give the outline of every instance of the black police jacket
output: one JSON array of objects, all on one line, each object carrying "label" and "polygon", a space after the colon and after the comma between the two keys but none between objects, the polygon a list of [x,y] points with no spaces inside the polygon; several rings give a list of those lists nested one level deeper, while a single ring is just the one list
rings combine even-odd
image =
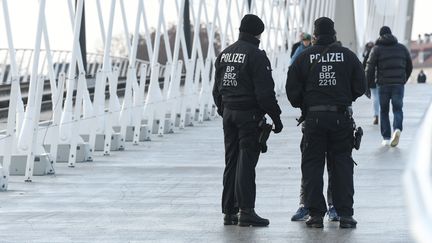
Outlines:
[{"label": "black police jacket", "polygon": [[258,46],[260,41],[252,35],[245,33],[240,33],[239,40],[229,46],[219,54],[215,62],[215,81],[213,89],[213,97],[219,113],[221,116],[224,107],[235,110],[244,110],[259,109],[268,114],[274,120],[279,119],[281,111],[276,99],[274,89],[274,82],[272,78],[270,61],[267,57],[265,52],[259,49]]},{"label": "black police jacket", "polygon": [[[286,85],[286,91],[288,99],[293,107],[301,108],[305,112],[309,106],[323,105],[350,106],[352,102],[365,93],[366,87],[366,81],[364,71],[362,64],[354,53],[348,49],[336,43],[334,36],[319,36],[315,45],[307,49],[305,49],[290,67],[288,73]],[[328,50],[324,53],[328,46]]]},{"label": "black police jacket", "polygon": [[375,82],[380,85],[391,84],[405,84],[411,74],[413,68],[410,53],[406,47],[398,42],[395,36],[387,33],[386,35],[379,37],[369,56],[366,67],[366,73],[369,86],[373,85]]}]

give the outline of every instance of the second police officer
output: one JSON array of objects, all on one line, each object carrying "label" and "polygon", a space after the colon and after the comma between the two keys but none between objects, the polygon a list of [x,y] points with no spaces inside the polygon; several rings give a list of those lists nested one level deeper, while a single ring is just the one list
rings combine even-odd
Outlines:
[{"label": "second police officer", "polygon": [[292,106],[301,109],[305,119],[304,140],[301,167],[305,193],[305,205],[309,212],[310,217],[306,222],[306,226],[319,228],[323,227],[323,217],[327,211],[326,204],[323,194],[323,175],[326,155],[331,157],[333,165],[332,186],[333,203],[340,218],[340,228],[355,228],[357,223],[353,218],[353,197],[354,193],[353,176],[353,170],[354,162],[352,158],[353,140],[353,124],[351,108],[352,102],[365,93],[366,85],[364,70],[361,63],[353,52],[346,48],[336,44],[336,34],[333,21],[326,17],[321,17],[314,22],[314,33],[316,40],[316,45],[305,50],[289,68],[286,89],[288,98]]},{"label": "second police officer", "polygon": [[280,118],[281,111],[276,99],[274,89],[274,82],[272,78],[270,62],[265,53],[258,48],[260,42],[259,38],[264,29],[264,24],[260,18],[248,13],[241,21],[239,39],[220,53],[215,62],[215,82],[213,90],[213,96],[218,112],[223,118],[224,141],[225,147],[225,167],[223,179],[222,211],[224,215],[224,225],[238,224],[240,226],[265,226],[269,225],[269,220],[260,217],[254,212],[256,194],[255,175],[255,168],[257,164],[260,152],[259,137],[259,123],[266,113],[270,116],[274,123],[274,133],[280,133],[283,127]]}]

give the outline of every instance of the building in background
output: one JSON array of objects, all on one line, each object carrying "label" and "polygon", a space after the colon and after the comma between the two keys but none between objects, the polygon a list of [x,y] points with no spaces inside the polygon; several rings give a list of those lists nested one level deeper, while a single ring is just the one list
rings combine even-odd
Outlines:
[{"label": "building in background", "polygon": [[419,39],[411,41],[410,47],[413,64],[414,68],[409,82],[417,82],[417,77],[419,73],[422,69],[428,78],[426,81],[427,83],[431,83],[432,73],[432,33],[427,33],[423,35],[423,38],[420,34],[418,38]]}]

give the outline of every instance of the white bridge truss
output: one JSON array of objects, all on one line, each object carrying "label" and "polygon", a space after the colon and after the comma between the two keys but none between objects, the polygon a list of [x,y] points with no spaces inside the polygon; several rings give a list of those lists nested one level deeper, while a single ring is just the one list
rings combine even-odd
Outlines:
[{"label": "white bridge truss", "polygon": [[[188,54],[183,22],[185,0],[132,0],[136,5],[133,11],[126,12],[124,0],[87,0],[86,4],[96,4],[97,11],[91,14],[97,17],[104,50],[102,54],[89,55],[87,59],[96,64],[87,69],[89,73],[85,73],[79,42],[84,0],[75,1],[71,0],[59,0],[67,2],[69,26],[64,26],[73,33],[73,44],[68,51],[51,51],[50,38],[45,11],[47,0],[38,0],[38,17],[36,23],[23,16],[19,19],[37,28],[33,50],[18,50],[14,48],[14,31],[11,27],[8,5],[12,0],[0,0],[1,16],[7,39],[7,46],[0,46],[0,84],[10,84],[10,96],[6,131],[0,135],[0,154],[3,160],[0,170],[0,190],[7,190],[11,164],[17,156],[25,156],[24,180],[30,183],[33,179],[36,159],[45,156],[50,160],[45,173],[54,173],[60,151],[64,153],[69,167],[74,168],[77,162],[97,160],[92,154],[99,148],[108,157],[112,150],[123,150],[149,140],[154,136],[161,136],[193,124],[214,118],[216,114],[211,94],[211,90],[214,80],[214,62],[218,53],[213,46],[218,35],[222,49],[237,40],[241,17],[248,13],[253,13],[263,18],[266,28],[261,38],[261,48],[265,50],[272,64],[276,93],[283,93],[288,68],[290,47],[297,41],[300,32],[312,32],[314,19],[323,16],[334,18],[341,42],[360,54],[366,42],[377,39],[380,26],[388,24],[401,42],[407,44],[411,33],[413,0],[227,0],[189,0],[190,16],[193,28],[191,54],[180,60],[180,52]],[[112,47],[114,21],[121,21],[127,53],[126,57],[114,57]],[[40,123],[42,97],[45,80],[49,80],[52,109],[51,120]],[[167,20],[173,12],[176,16],[176,32],[174,46],[169,45]],[[143,37],[150,61],[137,60],[138,35]],[[203,44],[199,34],[201,25],[205,26],[209,43],[208,49],[202,49]],[[126,78],[123,98],[119,99],[117,87],[119,75]],[[94,75],[94,95],[92,100],[86,77]],[[20,85],[28,83],[28,98],[24,105]],[[158,63],[158,57],[162,49],[166,51],[167,63]],[[415,180],[415,174],[422,171],[412,170],[405,179]],[[428,211],[420,209],[412,212],[423,212],[429,215],[426,225],[430,225],[430,206]],[[103,16],[101,7],[109,7],[109,16]],[[154,41],[150,38],[152,26],[156,31]],[[344,36],[340,28],[351,33],[352,37]],[[129,21],[135,22],[133,30],[128,29]],[[149,8],[150,3],[157,3],[158,9]],[[161,49],[161,38],[165,38],[165,46]],[[115,16],[116,9],[120,9],[120,18]],[[150,20],[155,20],[157,25],[150,26]],[[86,149],[85,158],[79,156]],[[124,143],[128,136],[131,143]],[[430,202],[430,192],[428,199],[421,202]],[[130,33],[134,37],[130,42]],[[430,151],[428,155],[430,167]]]},{"label": "white bridge truss", "polygon": [[[125,11],[125,0],[87,0],[85,4],[96,4],[96,12],[91,14],[97,16],[104,48],[103,54],[88,54],[87,74],[84,67],[79,42],[84,0],[77,0],[75,8],[73,0],[63,0],[68,7],[68,27],[73,35],[72,47],[65,51],[51,50],[45,10],[47,1],[39,0],[37,21],[20,16],[27,26],[36,25],[36,34],[32,49],[15,49],[8,5],[13,0],[0,0],[1,6],[0,22],[4,24],[7,46],[0,46],[0,85],[10,85],[9,105],[6,131],[0,134],[0,154],[2,161],[0,168],[0,190],[7,191],[11,165],[18,156],[25,156],[24,180],[29,183],[33,180],[36,158],[47,157],[50,162],[44,172],[54,174],[60,151],[71,169],[79,162],[96,159],[93,154],[97,147],[107,156],[114,150],[128,149],[125,142],[128,138],[135,146],[156,136],[160,136],[199,122],[211,119],[216,115],[211,92],[214,80],[214,64],[217,54],[214,45],[217,39],[222,49],[237,40],[240,21],[246,13],[253,13],[263,18],[266,28],[261,38],[261,48],[265,50],[272,64],[276,93],[283,93],[289,62],[289,49],[297,39],[300,32],[313,33],[313,20],[324,15],[335,20],[338,37],[343,44],[360,54],[366,42],[376,40],[380,27],[384,25],[391,27],[395,36],[404,44],[409,44],[413,14],[413,0],[200,0],[190,0],[190,16],[193,28],[191,53],[181,60],[180,53],[189,53],[183,28],[185,0],[134,0],[135,6],[134,11]],[[422,149],[413,160],[405,178],[413,216],[424,220],[412,222],[417,239],[426,242],[430,239],[431,207],[426,206],[431,197],[430,149],[418,146]],[[115,58],[112,53],[113,21],[122,21],[127,56]],[[51,96],[52,118],[48,121],[40,122],[42,98],[44,91],[45,80],[49,80],[49,91]],[[149,61],[137,60],[138,35],[144,37]],[[174,46],[169,45],[167,21],[175,12],[176,26]],[[203,49],[203,41],[198,34],[202,25],[207,29],[208,49]],[[119,100],[117,86],[119,77],[125,79],[124,96]],[[430,124],[425,123],[422,129],[429,133],[418,138],[430,145]],[[28,85],[28,97],[25,105],[21,90],[23,84]],[[93,100],[87,84],[89,75],[94,82]],[[158,63],[158,57],[161,50],[165,51],[167,63]],[[109,9],[109,16],[104,19],[101,8]],[[156,29],[154,42],[151,37],[151,27]],[[128,30],[130,20],[135,23],[133,30]],[[156,3],[157,9],[149,8],[150,3]],[[77,155],[82,152],[87,148],[84,158]],[[160,48],[162,37],[166,46]],[[150,26],[150,20],[155,20],[155,26]],[[430,110],[426,121],[431,122]]]},{"label": "white bridge truss", "polygon": [[[104,138],[103,155],[111,155],[113,135],[120,137],[118,149],[124,149],[127,129],[133,127],[133,144],[139,144],[143,124],[147,132],[145,139],[150,141],[153,131],[159,136],[203,120],[212,119],[215,115],[211,92],[214,74],[214,61],[217,55],[214,45],[217,34],[222,49],[237,40],[240,21],[247,12],[259,15],[267,26],[262,38],[261,47],[266,50],[272,63],[277,92],[282,93],[289,61],[288,48],[295,42],[300,31],[313,28],[310,23],[319,16],[333,17],[336,0],[316,1],[283,1],[260,0],[250,1],[226,0],[191,0],[189,6],[190,15],[193,28],[191,54],[180,60],[179,53],[188,53],[183,23],[185,0],[154,0],[159,6],[158,10],[145,8],[149,1],[137,0],[133,13],[125,11],[124,0],[103,1],[98,0],[86,1],[86,4],[96,4],[101,35],[104,46],[104,54],[98,57],[101,65],[88,70],[95,75],[94,96],[91,100],[80,50],[79,39],[83,0],[79,0],[74,11],[73,0],[67,0],[70,23],[70,29],[73,34],[73,45],[70,52],[51,51],[50,46],[50,33],[47,29],[45,9],[47,0],[39,0],[38,17],[36,24],[37,30],[33,50],[15,50],[7,0],[0,0],[8,43],[2,58],[9,68],[8,73],[1,76],[11,86],[11,90],[6,133],[1,137],[3,164],[2,189],[7,190],[10,164],[14,155],[26,155],[25,181],[32,181],[35,157],[48,153],[51,163],[48,172],[55,172],[58,146],[69,145],[67,164],[73,168],[77,161],[77,146],[85,144],[91,153],[85,157],[90,161],[97,146],[99,134]],[[112,58],[113,21],[122,21],[128,57]],[[49,79],[52,107],[52,120],[40,124],[41,105],[45,79]],[[175,42],[174,47],[169,45],[168,35],[161,35],[167,32],[167,8],[171,8],[177,15]],[[151,61],[146,62],[136,59],[139,34],[144,35],[145,45]],[[204,50],[198,34],[202,23],[207,30],[209,48]],[[124,96],[121,102],[117,94],[118,75],[126,77]],[[25,106],[20,91],[20,84],[29,82],[28,100]],[[161,47],[161,38],[164,38],[167,63],[159,63],[158,58]],[[150,18],[156,18],[156,37],[152,42],[149,22]],[[103,16],[101,9],[109,6],[109,16]],[[130,33],[128,21],[134,21],[135,27]],[[120,9],[121,19],[115,16],[116,8]],[[55,65],[68,58],[67,65]],[[150,80],[147,88],[145,87],[147,76]],[[50,146],[50,152],[46,153],[46,145]],[[104,93],[107,85],[109,96]],[[131,32],[134,39],[129,41]],[[24,15],[21,20],[27,21]]]}]

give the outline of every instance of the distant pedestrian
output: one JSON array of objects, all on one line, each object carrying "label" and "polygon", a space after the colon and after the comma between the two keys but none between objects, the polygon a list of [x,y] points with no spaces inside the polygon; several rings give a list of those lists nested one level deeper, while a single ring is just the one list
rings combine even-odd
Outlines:
[{"label": "distant pedestrian", "polygon": [[293,44],[291,48],[291,52],[290,57],[292,58],[296,50],[300,45],[302,41],[303,37],[303,34],[305,33],[301,32],[299,36],[299,41]]},{"label": "distant pedestrian", "polygon": [[311,35],[307,33],[303,33],[303,37],[300,43],[300,44],[296,49],[294,53],[291,58],[290,63],[291,65],[299,55],[307,48],[311,46]]},{"label": "distant pedestrian", "polygon": [[[379,90],[380,108],[380,127],[383,140],[382,145],[394,147],[398,145],[402,129],[403,119],[403,113],[402,109],[403,105],[404,90],[404,86],[411,74],[412,70],[412,63],[410,54],[407,48],[398,42],[396,37],[392,33],[390,27],[384,26],[380,29],[380,35],[371,51],[366,67],[366,73],[369,86],[376,82]],[[394,115],[393,130],[393,136],[391,130],[389,118],[389,106],[391,100]]]},{"label": "distant pedestrian", "polygon": [[[374,125],[378,125],[379,121],[379,94],[378,89],[375,82],[372,82],[369,87],[370,95],[366,95],[369,96],[367,97],[372,99],[373,105],[373,114],[374,118],[373,119],[373,123]],[[366,68],[367,61],[369,57],[371,51],[374,46],[374,42],[369,42],[365,45],[365,49],[363,53],[363,67]]]},{"label": "distant pedestrian", "polygon": [[420,83],[426,83],[426,80],[427,78],[423,70],[420,70],[420,72],[417,77],[417,82]]}]

